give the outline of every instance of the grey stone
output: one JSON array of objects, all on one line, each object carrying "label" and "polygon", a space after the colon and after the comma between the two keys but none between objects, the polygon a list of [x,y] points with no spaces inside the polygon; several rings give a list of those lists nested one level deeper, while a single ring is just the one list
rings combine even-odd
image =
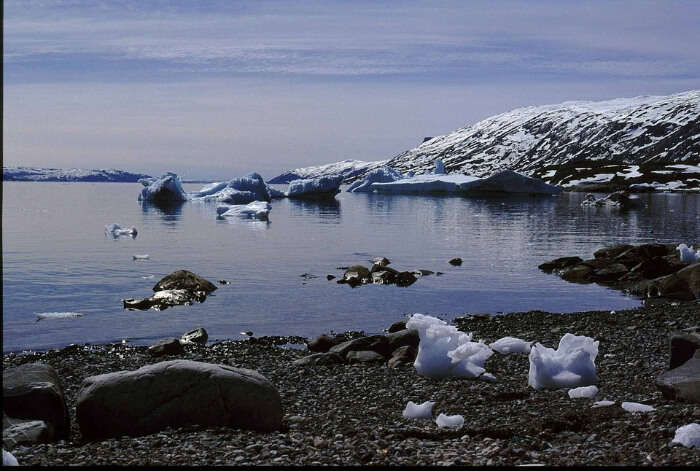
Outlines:
[{"label": "grey stone", "polygon": [[261,374],[252,370],[185,360],[173,360],[145,366],[135,371],[123,371],[90,377],[84,380],[78,393],[76,411],[78,423],[83,437],[89,440],[126,435],[135,436],[153,433],[168,427],[177,427],[195,424],[206,426],[228,426],[261,431],[280,430],[282,417],[281,398],[275,387]]},{"label": "grey stone", "polygon": [[184,352],[184,349],[179,339],[173,338],[166,338],[160,340],[155,344],[149,347],[148,352],[153,356],[158,356],[180,354]]},{"label": "grey stone", "polygon": [[354,363],[384,362],[386,360],[384,356],[377,353],[373,351],[351,351],[347,353],[346,358],[347,363],[353,364]]},{"label": "grey stone", "polygon": [[662,393],[665,398],[685,402],[700,403],[700,351],[696,351],[695,355],[680,366],[671,370],[665,372],[656,378],[655,383]]},{"label": "grey stone", "polygon": [[669,369],[673,369],[682,365],[687,361],[694,356],[695,352],[700,348],[700,335],[694,333],[674,332],[670,336],[670,358]]},{"label": "grey stone", "polygon": [[641,283],[646,290],[647,297],[662,297],[689,300],[700,299],[700,262],[698,262],[687,266],[672,274]]},{"label": "grey stone", "polygon": [[292,362],[294,365],[301,366],[306,365],[310,366],[321,365],[329,365],[343,363],[344,359],[340,354],[336,353],[322,353],[317,353],[303,357]]},{"label": "grey stone", "polygon": [[190,331],[182,335],[180,340],[184,343],[196,343],[205,345],[208,339],[208,334],[205,329],[201,327]]},{"label": "grey stone", "polygon": [[3,371],[3,409],[9,417],[18,419],[43,420],[47,425],[49,430],[48,440],[68,439],[70,434],[70,418],[66,404],[64,392],[56,370],[49,365],[40,363],[28,363],[13,368],[9,368]]},{"label": "grey stone", "polygon": [[3,423],[3,446],[11,449],[18,445],[28,445],[49,442],[51,432],[48,425],[42,420],[33,420],[25,421],[8,417],[4,414]]},{"label": "grey stone", "polygon": [[412,346],[417,348],[420,340],[419,335],[417,330],[413,329],[406,329],[388,334],[386,336],[389,346],[389,350],[392,352],[398,348],[407,345]]},{"label": "grey stone", "polygon": [[341,335],[331,336],[326,334],[322,334],[314,339],[307,343],[307,347],[310,351],[314,352],[323,353],[327,352],[330,348],[341,343],[345,341],[345,337]]},{"label": "grey stone", "polygon": [[387,338],[381,335],[373,335],[350,340],[334,346],[328,351],[332,353],[338,353],[341,357],[345,358],[348,352],[353,351],[358,351],[369,350],[374,351],[387,358],[391,352]]},{"label": "grey stone", "polygon": [[388,367],[395,368],[401,365],[410,364],[414,363],[415,359],[417,355],[417,350],[414,346],[406,345],[396,349],[392,354],[391,358],[388,361]]}]

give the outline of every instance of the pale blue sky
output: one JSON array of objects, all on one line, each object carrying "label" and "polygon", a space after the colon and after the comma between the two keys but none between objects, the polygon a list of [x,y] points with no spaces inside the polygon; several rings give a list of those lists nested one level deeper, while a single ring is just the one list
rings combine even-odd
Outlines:
[{"label": "pale blue sky", "polygon": [[268,179],[287,169],[348,159],[377,160],[390,157],[421,142],[424,136],[441,134],[519,106],[642,95],[662,95],[700,88],[700,1],[608,1],[602,2],[530,1],[436,2],[186,1],[4,1],[3,165],[99,168],[112,167],[155,174],[170,170],[189,178],[229,178],[256,170]]}]

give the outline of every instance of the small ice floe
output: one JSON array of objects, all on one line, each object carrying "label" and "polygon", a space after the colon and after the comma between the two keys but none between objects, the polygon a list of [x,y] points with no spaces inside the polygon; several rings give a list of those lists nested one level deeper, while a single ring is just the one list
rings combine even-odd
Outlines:
[{"label": "small ice floe", "polygon": [[406,325],[406,329],[414,329],[418,331],[420,340],[414,366],[418,374],[429,377],[440,378],[452,376],[470,378],[476,378],[485,372],[483,364],[494,353],[484,342],[472,342],[472,333],[468,334],[458,331],[456,327],[434,317],[416,313],[411,316]]},{"label": "small ice floe", "polygon": [[568,392],[569,397],[573,399],[574,398],[593,398],[598,393],[599,389],[596,385],[587,386],[570,389]]},{"label": "small ice floe", "polygon": [[679,252],[681,262],[689,264],[695,263],[700,261],[700,248],[695,252],[693,246],[689,247],[685,244],[681,242],[676,248]]},{"label": "small ice floe", "polygon": [[700,448],[700,424],[696,423],[692,423],[680,427],[676,430],[675,435],[671,443],[677,443],[689,448]]},{"label": "small ice floe", "polygon": [[133,256],[133,260],[136,261],[140,261],[147,260],[151,257],[147,254],[134,254]]},{"label": "small ice floe", "polygon": [[129,229],[123,229],[120,225],[116,224],[105,225],[105,235],[113,239],[117,239],[121,237],[130,237],[135,240],[138,232],[136,228],[132,227]]},{"label": "small ice floe", "polygon": [[402,414],[404,418],[415,419],[432,419],[432,410],[435,403],[434,401],[427,401],[421,404],[417,404],[409,400]]},{"label": "small ice floe", "polygon": [[462,427],[464,423],[464,419],[462,415],[453,415],[449,416],[442,413],[436,418],[436,422],[438,427],[445,428],[458,428]]},{"label": "small ice floe", "polygon": [[490,348],[495,351],[502,354],[517,353],[523,353],[528,354],[530,351],[532,342],[527,342],[521,339],[510,337],[504,337],[488,345]]},{"label": "small ice floe", "polygon": [[270,203],[263,201],[254,201],[248,204],[232,205],[218,205],[216,209],[218,217],[230,217],[249,218],[263,220],[267,220],[271,209]]},{"label": "small ice floe", "polygon": [[535,389],[544,389],[573,388],[581,386],[587,386],[599,382],[594,362],[597,355],[599,342],[588,337],[575,335],[568,333],[561,338],[557,350],[545,347],[539,343],[535,344],[532,348],[529,355],[530,367],[528,379],[528,384]]},{"label": "small ice floe", "polygon": [[611,406],[615,404],[615,401],[605,400],[601,400],[603,401],[598,401],[593,404],[592,406],[593,408],[606,407]]},{"label": "small ice floe", "polygon": [[9,452],[3,449],[3,458],[2,465],[5,466],[19,466],[18,462],[14,456]]},{"label": "small ice floe", "polygon": [[156,276],[152,274],[150,275],[143,276],[140,278],[145,279],[152,279]]},{"label": "small ice floe", "polygon": [[631,402],[622,402],[621,407],[625,410],[629,412],[648,412],[656,410],[651,406],[639,403]]},{"label": "small ice floe", "polygon": [[240,332],[240,335],[243,335],[249,337],[251,337],[255,334],[251,331],[244,331]]},{"label": "small ice floe", "polygon": [[43,319],[61,319],[82,317],[83,314],[75,312],[48,312],[44,313],[36,313],[37,319],[36,321],[38,322]]}]

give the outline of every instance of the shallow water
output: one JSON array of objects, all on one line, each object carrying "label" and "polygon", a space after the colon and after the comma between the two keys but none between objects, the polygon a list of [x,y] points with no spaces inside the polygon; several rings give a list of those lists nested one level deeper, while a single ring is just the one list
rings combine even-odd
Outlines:
[{"label": "shallow water", "polygon": [[[241,338],[240,331],[253,331],[255,335],[297,335],[309,337],[330,331],[359,330],[378,332],[407,313],[418,312],[450,318],[469,312],[507,312],[539,309],[554,312],[628,308],[640,305],[640,300],[600,286],[571,284],[537,269],[538,264],[560,256],[577,255],[587,259],[600,247],[617,243],[688,242],[697,238],[700,221],[700,195],[666,194],[639,195],[648,205],[643,209],[623,212],[601,208],[580,208],[583,193],[565,193],[555,197],[511,197],[476,198],[340,193],[332,203],[274,200],[269,222],[216,219],[215,204],[189,202],[166,211],[137,202],[140,184],[3,182],[3,350],[46,349],[73,343],[102,343],[127,339],[135,344],[146,344],[202,326],[212,339]],[[158,311],[124,311],[121,299],[149,297],[157,280],[177,269],[188,269],[212,281],[219,287],[204,303]],[[427,269],[445,274],[425,276],[409,287],[366,285],[354,289],[326,279],[326,274],[343,275],[337,267],[369,263],[376,256],[387,256],[398,270]],[[104,236],[104,226],[113,223],[138,228],[138,237],[113,240]],[[37,320],[37,312],[77,312],[83,316]],[[465,263],[455,268],[446,261],[460,256]],[[198,190],[202,185],[188,184],[186,191]],[[149,254],[148,260],[133,260],[136,255]],[[218,285],[223,278],[232,284]]]}]

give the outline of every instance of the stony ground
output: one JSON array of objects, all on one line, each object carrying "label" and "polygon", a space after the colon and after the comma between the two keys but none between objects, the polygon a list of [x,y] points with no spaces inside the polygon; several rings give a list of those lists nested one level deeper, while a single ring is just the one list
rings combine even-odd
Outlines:
[{"label": "stony ground", "polygon": [[[381,365],[292,366],[291,362],[309,352],[274,346],[290,339],[227,341],[205,346],[188,346],[181,358],[251,368],[263,373],[281,392],[285,415],[283,431],[265,434],[226,428],[185,427],[141,437],[125,437],[84,444],[75,421],[75,401],[82,379],[90,375],[135,368],[162,360],[149,357],[146,348],[124,345],[70,346],[61,350],[4,355],[3,368],[37,360],[53,365],[63,380],[72,419],[72,441],[19,447],[10,450],[23,465],[319,465],[510,465],[539,463],[549,465],[700,465],[700,450],[668,445],[677,427],[700,420],[700,405],[672,402],[663,398],[652,383],[655,377],[666,369],[669,359],[667,334],[670,330],[691,327],[700,324],[700,303],[660,305],[616,312],[602,311],[562,314],[535,311],[497,316],[466,316],[454,321],[462,330],[475,332],[474,338],[491,342],[508,335],[535,341],[554,348],[564,332],[590,336],[600,341],[597,363],[600,391],[595,399],[570,399],[565,390],[538,391],[526,386],[529,366],[526,354],[494,355],[486,362],[486,369],[498,377],[498,383],[459,379],[432,380],[418,376],[410,365],[394,369]],[[462,414],[466,421],[460,430],[439,429],[434,422],[404,419],[401,414],[408,400],[416,402],[435,401],[434,414]],[[657,408],[651,413],[628,413],[618,406],[621,401],[641,402]],[[614,407],[592,408],[592,402],[607,399],[619,402]]]}]

